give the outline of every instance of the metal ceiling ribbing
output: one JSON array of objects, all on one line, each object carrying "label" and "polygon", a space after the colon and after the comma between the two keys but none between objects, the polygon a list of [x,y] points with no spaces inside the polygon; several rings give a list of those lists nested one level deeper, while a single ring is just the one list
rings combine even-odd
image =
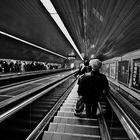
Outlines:
[{"label": "metal ceiling ribbing", "polygon": [[[119,56],[133,50],[139,49],[140,39],[140,29],[139,31],[140,25],[140,1],[138,0],[51,0],[58,13],[62,19],[64,23],[78,47],[82,54],[83,53],[87,53],[86,55],[90,58],[93,54],[97,57],[101,58],[102,59],[107,59],[112,57]],[[87,16],[85,20],[85,15]],[[85,41],[85,37],[86,35],[86,39]]]},{"label": "metal ceiling ribbing", "polygon": [[[31,43],[35,44],[30,51],[34,51],[34,46],[36,45],[43,48],[43,49],[41,50],[35,48],[35,51],[41,52],[37,54],[41,54],[42,52],[45,54],[46,52],[42,50],[46,49],[59,54],[67,58],[69,54],[73,53],[76,55],[76,59],[80,59],[68,40],[66,39],[64,35],[53,20],[50,15],[39,0],[1,0],[0,3],[0,30],[14,36]],[[54,61],[60,59],[58,58],[59,57],[54,55]],[[17,49],[16,45],[14,49],[18,52],[18,47]],[[48,59],[48,57],[49,53],[46,54],[46,59]],[[46,61],[42,59],[41,59],[40,61]],[[28,46],[27,48],[23,48],[28,50]],[[3,48],[1,47],[4,51],[4,46]],[[25,54],[23,55],[27,55],[29,54]],[[45,55],[42,56],[44,56],[45,59]],[[28,56],[25,57],[28,58]]]},{"label": "metal ceiling ribbing", "polygon": [[[79,50],[81,51],[83,50],[83,41],[82,38],[84,37],[82,37],[84,29],[83,27],[82,10],[84,8],[80,7],[83,5],[81,4],[80,6],[79,1],[68,0],[64,1],[62,0],[58,0],[60,1],[52,1],[52,2],[59,14],[64,23],[68,29],[69,32],[73,38],[74,41],[76,45],[77,45]],[[82,47],[78,47],[81,46],[82,46]]]}]

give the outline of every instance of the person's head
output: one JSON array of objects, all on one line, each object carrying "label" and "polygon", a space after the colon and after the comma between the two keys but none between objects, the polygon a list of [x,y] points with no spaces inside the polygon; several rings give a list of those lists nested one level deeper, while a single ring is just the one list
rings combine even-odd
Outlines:
[{"label": "person's head", "polygon": [[88,66],[89,64],[89,60],[85,60],[84,63],[85,66]]},{"label": "person's head", "polygon": [[92,70],[95,71],[99,71],[100,67],[101,69],[102,63],[99,59],[94,59],[90,61],[90,65],[92,66]]}]

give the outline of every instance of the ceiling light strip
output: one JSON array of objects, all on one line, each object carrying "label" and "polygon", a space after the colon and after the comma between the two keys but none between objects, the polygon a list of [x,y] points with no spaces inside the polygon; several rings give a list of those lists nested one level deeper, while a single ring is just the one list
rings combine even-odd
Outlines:
[{"label": "ceiling light strip", "polygon": [[26,41],[14,36],[9,34],[2,31],[0,31],[0,34],[2,34],[11,38],[15,39],[19,41],[27,44],[42,50],[52,54],[55,55],[56,55],[65,59],[67,59],[67,57],[65,57],[59,54],[49,50],[41,47],[32,43]]},{"label": "ceiling light strip", "polygon": [[[41,2],[49,13],[50,13],[51,16],[54,20],[58,26],[65,36],[69,41],[70,42],[72,46],[78,54],[83,61],[83,57],[81,55],[74,42],[69,34],[62,21],[55,9],[53,5],[50,0],[40,0]],[[57,19],[56,17],[57,14]]]}]

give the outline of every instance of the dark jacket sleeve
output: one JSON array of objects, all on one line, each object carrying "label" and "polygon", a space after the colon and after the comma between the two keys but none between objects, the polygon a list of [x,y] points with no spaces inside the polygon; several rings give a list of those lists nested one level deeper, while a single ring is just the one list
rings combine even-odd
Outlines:
[{"label": "dark jacket sleeve", "polygon": [[84,78],[86,78],[84,74],[83,76],[80,77],[82,78],[80,78],[78,83],[79,87],[78,86],[78,91],[77,91],[79,96],[83,96],[85,87],[85,83],[84,85],[86,79]]},{"label": "dark jacket sleeve", "polygon": [[103,91],[104,89],[106,93],[109,92],[109,84],[107,79],[105,75],[103,75]]}]

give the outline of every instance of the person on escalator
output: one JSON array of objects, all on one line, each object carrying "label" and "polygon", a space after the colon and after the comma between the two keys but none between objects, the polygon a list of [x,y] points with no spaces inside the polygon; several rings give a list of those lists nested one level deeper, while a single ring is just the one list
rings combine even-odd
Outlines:
[{"label": "person on escalator", "polygon": [[[82,68],[81,66],[77,74],[79,74],[80,75],[78,81],[78,85],[80,81],[84,74],[85,74],[92,71],[92,68],[89,64],[89,60],[85,60],[84,62],[84,66]],[[84,104],[83,97],[79,95],[79,98],[76,104],[75,113],[75,115],[81,115],[84,109],[85,104],[84,106]]]},{"label": "person on escalator", "polygon": [[102,63],[99,59],[94,59],[90,61],[91,67],[92,65],[92,70],[91,72],[84,75],[80,80],[78,90],[78,94],[83,97],[84,102],[86,107],[86,116],[88,117],[92,117],[96,115],[97,108],[98,104],[98,102],[102,93],[106,93],[110,90],[109,89],[108,81],[105,75],[100,73],[99,71],[101,67]]},{"label": "person on escalator", "polygon": [[89,60],[86,59],[84,62],[84,66],[81,65],[78,71],[75,75],[76,78],[78,74],[79,76],[80,74],[80,76],[84,74],[92,71],[92,68],[89,64]]},{"label": "person on escalator", "polygon": [[84,63],[84,67],[81,69],[80,74],[81,75],[92,71],[92,68],[89,64],[89,60],[85,60]]}]

